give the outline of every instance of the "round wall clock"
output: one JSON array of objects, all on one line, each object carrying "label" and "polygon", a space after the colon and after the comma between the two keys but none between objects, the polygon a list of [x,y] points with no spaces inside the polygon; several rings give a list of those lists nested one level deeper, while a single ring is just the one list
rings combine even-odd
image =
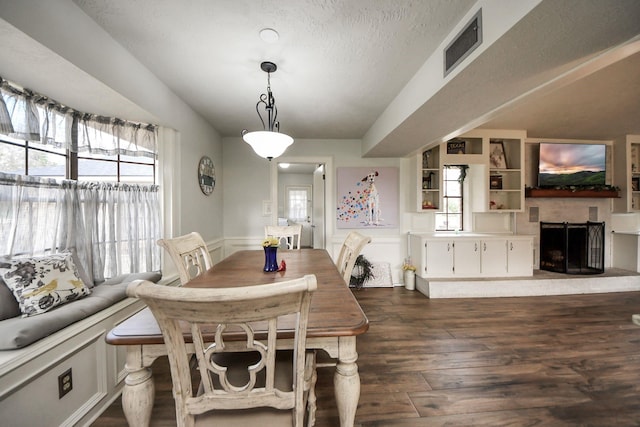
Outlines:
[{"label": "round wall clock", "polygon": [[213,191],[215,187],[215,168],[212,160],[208,156],[203,156],[200,160],[198,168],[198,181],[202,192],[206,195],[210,195]]}]

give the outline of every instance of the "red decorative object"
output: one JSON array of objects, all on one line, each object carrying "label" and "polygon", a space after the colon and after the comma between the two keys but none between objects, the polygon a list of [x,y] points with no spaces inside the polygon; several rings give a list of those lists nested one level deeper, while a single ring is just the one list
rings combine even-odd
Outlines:
[{"label": "red decorative object", "polygon": [[277,271],[285,271],[286,269],[286,264],[284,260],[282,260],[280,265]]}]

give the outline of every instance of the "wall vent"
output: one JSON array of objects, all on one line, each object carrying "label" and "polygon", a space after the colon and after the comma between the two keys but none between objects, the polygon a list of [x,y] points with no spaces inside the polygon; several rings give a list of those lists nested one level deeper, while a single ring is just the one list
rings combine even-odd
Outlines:
[{"label": "wall vent", "polygon": [[464,28],[444,50],[444,77],[457,66],[461,62],[482,43],[482,10],[481,8]]}]

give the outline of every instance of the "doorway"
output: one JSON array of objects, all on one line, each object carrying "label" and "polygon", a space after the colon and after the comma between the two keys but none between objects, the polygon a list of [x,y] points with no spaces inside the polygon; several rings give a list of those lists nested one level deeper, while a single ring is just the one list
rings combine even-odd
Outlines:
[{"label": "doorway", "polygon": [[295,223],[301,223],[303,228],[301,242],[301,246],[308,248],[324,249],[326,245],[326,164],[325,159],[317,158],[309,159],[280,158],[273,161],[272,170],[272,218],[272,224],[285,225]]}]

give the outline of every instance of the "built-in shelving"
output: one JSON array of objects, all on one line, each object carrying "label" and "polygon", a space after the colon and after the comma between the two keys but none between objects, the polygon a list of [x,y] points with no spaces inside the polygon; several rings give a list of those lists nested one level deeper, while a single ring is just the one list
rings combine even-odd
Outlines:
[{"label": "built-in shelving", "polygon": [[438,146],[422,152],[420,162],[419,173],[421,178],[420,183],[420,193],[418,211],[434,211],[440,208],[440,186],[442,170],[440,164],[440,147]]}]

